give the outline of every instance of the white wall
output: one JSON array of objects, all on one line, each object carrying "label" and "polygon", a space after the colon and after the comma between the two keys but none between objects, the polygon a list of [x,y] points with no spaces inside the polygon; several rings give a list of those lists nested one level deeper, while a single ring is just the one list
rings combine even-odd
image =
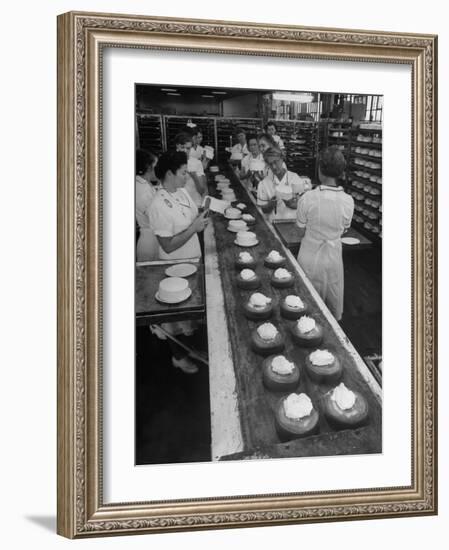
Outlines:
[{"label": "white wall", "polygon": [[[440,280],[446,282],[449,274],[446,254],[449,217],[444,215],[449,199],[447,188],[449,176],[444,154],[449,148],[447,127],[449,87],[448,54],[449,38],[444,3],[431,0],[425,3],[412,1],[404,8],[400,3],[378,0],[369,10],[363,9],[358,1],[339,3],[324,0],[319,9],[313,4],[295,4],[286,0],[279,0],[275,5],[228,0],[225,4],[201,0],[188,3],[177,0],[161,3],[132,0],[70,0],[27,2],[18,0],[3,4],[1,41],[2,63],[1,109],[2,171],[0,194],[1,273],[0,298],[1,339],[0,350],[1,379],[0,410],[2,422],[0,499],[2,526],[2,548],[58,549],[71,547],[146,548],[227,549],[231,547],[268,549],[282,544],[316,548],[375,549],[399,546],[412,550],[425,548],[440,549],[447,547],[449,511],[449,440],[447,436],[449,400],[444,397],[449,384],[448,367],[447,308],[441,307],[440,378],[440,517],[372,521],[134,537],[69,542],[55,535],[56,453],[56,370],[55,363],[56,341],[56,257],[56,155],[56,14],[70,10],[84,10],[276,23],[417,32],[440,33],[440,117],[441,185],[439,202],[442,208],[440,231]],[[448,304],[448,284],[440,284],[440,303]]]}]

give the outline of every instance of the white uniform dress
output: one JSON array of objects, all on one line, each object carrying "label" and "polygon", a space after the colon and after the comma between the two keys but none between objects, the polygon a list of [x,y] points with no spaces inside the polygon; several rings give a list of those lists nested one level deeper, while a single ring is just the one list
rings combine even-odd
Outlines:
[{"label": "white uniform dress", "polygon": [[159,246],[158,241],[150,225],[149,214],[150,207],[156,195],[157,189],[150,183],[142,177],[138,175],[136,177],[136,218],[140,231],[139,237],[136,250],[136,258],[138,262],[151,261],[159,259]]},{"label": "white uniform dress", "polygon": [[276,145],[281,149],[285,149],[285,146],[283,141],[279,135],[276,134],[271,136]]},{"label": "white uniform dress", "polygon": [[[192,177],[188,173],[186,183],[184,189],[188,192],[190,196],[194,201],[197,207],[201,205],[203,201],[203,195],[199,193]],[[199,177],[204,176],[204,168],[201,161],[196,158],[191,156],[188,161],[188,172],[194,172]]]},{"label": "white uniform dress", "polygon": [[246,142],[243,146],[239,143],[238,143],[231,147],[231,155],[234,153],[239,153],[245,156],[249,154],[249,152]]},{"label": "white uniform dress", "polygon": [[354,209],[354,199],[340,187],[333,187],[321,185],[303,196],[298,203],[297,216],[298,225],[306,229],[298,256],[298,261],[313,285],[336,319],[340,321],[343,311],[344,278],[341,237],[344,231],[350,227]]},{"label": "white uniform dress", "polygon": [[[179,188],[173,194],[164,189],[160,189],[157,193],[151,205],[150,212],[151,227],[156,235],[164,237],[171,237],[183,231],[191,224],[198,214],[198,210],[194,202],[187,192],[184,188]],[[176,250],[170,253],[166,253],[160,246],[160,259],[172,259],[197,258],[201,257],[201,251],[198,236],[196,232],[187,242]],[[164,330],[175,336],[180,334],[191,335],[197,326],[197,322],[188,320],[163,323],[160,325]],[[151,330],[161,339],[166,339],[166,336],[159,330],[157,325],[151,325]]]},{"label": "white uniform dress", "polygon": [[197,147],[193,146],[190,150],[189,158],[194,158],[201,161],[204,152],[204,148],[200,145],[195,146]]},{"label": "white uniform dress", "polygon": [[287,198],[288,193],[292,199],[294,194],[301,194],[311,189],[311,182],[309,178],[302,176],[290,171],[286,171],[282,179],[280,181],[270,169],[270,173],[263,180],[259,182],[257,190],[257,204],[261,206],[268,204],[270,200],[276,197],[277,200],[275,209],[267,215],[269,221],[276,219],[296,219],[296,210],[291,208],[287,207],[282,197]]},{"label": "white uniform dress", "polygon": [[[184,188],[179,188],[174,193],[170,193],[165,189],[160,189],[152,202],[150,209],[150,216],[151,226],[155,235],[163,237],[171,237],[183,231],[189,227],[198,214],[198,209],[195,203],[189,194]],[[172,259],[197,258],[201,256],[201,251],[197,234],[195,233],[186,243],[173,252],[167,253],[160,246],[159,251],[160,259]]]}]

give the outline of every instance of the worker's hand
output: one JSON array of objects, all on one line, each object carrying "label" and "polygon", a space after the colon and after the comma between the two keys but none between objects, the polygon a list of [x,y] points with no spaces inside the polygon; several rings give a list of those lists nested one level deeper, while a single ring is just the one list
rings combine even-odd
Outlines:
[{"label": "worker's hand", "polygon": [[208,215],[208,211],[206,210],[198,215],[195,219],[192,224],[193,228],[196,233],[203,231],[207,225],[208,224],[208,220],[207,215]]},{"label": "worker's hand", "polygon": [[292,197],[291,199],[285,200],[284,201],[285,205],[289,208],[292,209],[296,209],[297,207],[298,201],[297,197]]},{"label": "worker's hand", "polygon": [[276,205],[277,201],[276,197],[273,198],[273,199],[265,201],[264,204],[261,205],[261,210],[265,213],[271,213],[274,209]]}]

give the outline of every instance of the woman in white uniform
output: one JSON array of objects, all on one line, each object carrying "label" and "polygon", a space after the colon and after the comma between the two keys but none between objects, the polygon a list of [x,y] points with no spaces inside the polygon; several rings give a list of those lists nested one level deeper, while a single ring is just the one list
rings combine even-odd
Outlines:
[{"label": "woman in white uniform", "polygon": [[335,145],[321,152],[319,160],[319,169],[318,173],[321,185],[304,195],[298,203],[297,216],[297,222],[304,234],[298,256],[298,261],[313,285],[337,321],[341,320],[343,310],[344,278],[341,237],[351,224],[354,208],[353,198],[338,185],[338,179],[343,173],[346,165],[344,155]]},{"label": "woman in white uniform", "polygon": [[264,156],[265,161],[270,170],[267,176],[258,184],[257,191],[257,203],[267,215],[269,220],[280,219],[295,219],[296,215],[297,201],[299,196],[311,189],[311,182],[309,178],[301,176],[288,170],[283,158],[282,152],[277,147],[270,147],[265,151]]},{"label": "woman in white uniform", "polygon": [[[170,259],[197,258],[201,256],[201,251],[197,233],[202,232],[207,224],[207,211],[199,214],[197,206],[184,187],[187,175],[187,153],[179,151],[172,153],[164,153],[159,159],[156,169],[156,175],[163,185],[156,195],[150,207],[150,214],[151,226],[159,242],[159,254],[161,259]],[[169,341],[173,357],[172,362],[174,366],[189,374],[197,372],[198,368],[189,358],[185,350]],[[193,321],[182,321],[178,322],[164,323],[160,326],[167,332],[175,336],[191,336],[197,327],[197,323]],[[156,326],[152,326],[153,332],[162,339],[167,338]]]},{"label": "woman in white uniform", "polygon": [[159,245],[156,237],[151,229],[149,217],[149,210],[158,188],[151,183],[156,180],[154,172],[154,168],[157,162],[157,156],[148,151],[137,149],[136,154],[136,219],[139,229],[139,236],[136,249],[136,258],[138,262],[153,261],[159,259]]},{"label": "woman in white uniform", "polygon": [[282,150],[286,148],[283,141],[279,135],[277,135],[277,130],[276,126],[274,122],[268,122],[266,126],[265,127],[265,132],[269,135],[270,135],[272,139],[276,145],[278,147]]},{"label": "woman in white uniform", "polygon": [[175,143],[176,151],[181,151],[186,153],[188,158],[187,167],[187,171],[188,173],[185,187],[191,197],[197,206],[202,205],[203,198],[207,191],[207,184],[202,162],[198,159],[191,155],[191,152],[193,144],[193,137],[191,133],[185,132],[181,132],[175,136]]},{"label": "woman in white uniform", "polygon": [[252,190],[254,185],[257,185],[260,180],[257,176],[262,173],[265,166],[265,162],[262,154],[259,150],[257,136],[255,135],[249,135],[247,139],[249,154],[244,157],[241,163],[241,167],[240,178],[246,186],[248,190]]}]

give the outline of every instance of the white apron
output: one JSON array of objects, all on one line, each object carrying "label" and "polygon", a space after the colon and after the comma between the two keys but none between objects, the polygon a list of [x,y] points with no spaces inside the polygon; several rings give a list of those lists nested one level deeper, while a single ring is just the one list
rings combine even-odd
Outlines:
[{"label": "white apron", "polygon": [[340,188],[330,188],[322,186],[306,194],[298,207],[298,217],[299,225],[305,224],[306,230],[298,256],[298,261],[316,290],[336,319],[340,320],[343,312],[344,282],[341,235],[351,222],[353,207],[353,200]]}]

